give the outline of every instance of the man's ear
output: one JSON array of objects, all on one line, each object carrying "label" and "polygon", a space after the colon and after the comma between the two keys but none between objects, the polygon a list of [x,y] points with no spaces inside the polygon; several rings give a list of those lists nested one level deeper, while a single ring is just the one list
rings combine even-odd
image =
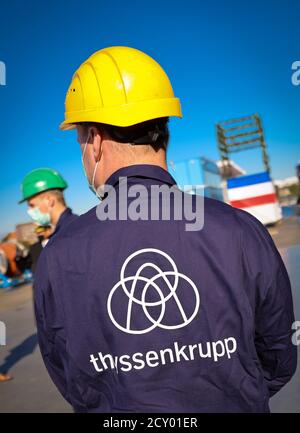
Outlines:
[{"label": "man's ear", "polygon": [[50,206],[51,208],[54,207],[56,200],[56,199],[52,194],[47,194],[45,197],[48,201],[49,208]]},{"label": "man's ear", "polygon": [[95,161],[99,161],[99,160],[101,157],[102,153],[103,133],[102,131],[101,131],[97,128],[93,126],[90,130],[92,142],[93,142],[93,152],[95,160]]}]

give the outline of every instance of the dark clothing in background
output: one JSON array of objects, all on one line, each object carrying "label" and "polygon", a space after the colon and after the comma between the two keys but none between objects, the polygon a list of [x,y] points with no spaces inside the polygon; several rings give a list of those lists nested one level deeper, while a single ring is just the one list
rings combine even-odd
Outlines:
[{"label": "dark clothing in background", "polygon": [[37,242],[30,247],[29,250],[27,258],[27,269],[31,269],[32,272],[35,273],[38,259],[43,249],[41,242]]},{"label": "dark clothing in background", "polygon": [[[17,257],[16,260],[17,265],[21,272],[23,272],[27,269],[30,269],[34,274],[36,270],[37,263],[40,255],[43,249],[42,243],[39,241],[30,246],[28,253],[26,257]],[[72,213],[72,211],[70,208],[66,208],[60,217],[58,221],[54,231],[49,238],[50,239],[60,231],[62,227],[64,227],[71,222],[75,220],[78,216]]]},{"label": "dark clothing in background", "polygon": [[26,270],[31,270],[34,274],[36,267],[38,258],[43,248],[41,242],[36,242],[30,246],[27,254],[24,258],[21,251],[19,255],[17,253],[16,259],[16,263],[18,268],[22,273]]},{"label": "dark clothing in background", "polygon": [[[94,208],[71,223],[64,231],[53,238],[42,252],[36,273],[35,286],[35,305],[39,343],[45,364],[52,379],[61,393],[77,412],[269,412],[268,400],[290,380],[296,369],[297,353],[291,339],[294,316],[290,283],[285,266],[266,228],[253,215],[216,200],[204,198],[204,225],[201,231],[185,231],[186,220],[115,220],[99,221]],[[154,165],[136,165],[119,170],[106,181],[120,193],[119,176],[127,177],[128,187],[142,185],[149,190],[152,185],[174,185],[175,181],[169,173]],[[98,206],[106,206],[111,193]],[[128,198],[128,208],[134,199]]]}]

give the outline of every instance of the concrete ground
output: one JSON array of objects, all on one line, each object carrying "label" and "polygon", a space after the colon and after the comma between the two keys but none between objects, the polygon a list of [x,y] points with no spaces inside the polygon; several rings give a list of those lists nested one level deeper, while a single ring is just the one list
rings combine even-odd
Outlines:
[{"label": "concrete ground", "polygon": [[[284,215],[287,216],[274,226],[268,228],[276,245],[279,250],[287,268],[291,283],[293,294],[295,318],[300,323],[300,239],[300,205],[284,208]],[[300,341],[298,337],[299,342],[298,349],[298,365],[296,373],[290,382],[277,394],[270,400],[270,407],[272,412],[295,412],[300,413]]]},{"label": "concrete ground", "polygon": [[[69,405],[64,401],[50,379],[42,361],[37,343],[32,304],[32,290],[31,285],[25,285],[9,291],[0,290],[0,320],[6,324],[7,332],[7,346],[0,346],[0,372],[7,369],[13,380],[6,382],[0,382],[0,413],[11,412],[73,412]],[[269,229],[288,269],[293,291],[296,321],[300,319],[300,217],[294,211],[291,215],[275,226]],[[300,343],[297,350],[299,354],[297,371],[290,383],[285,386],[278,394],[271,399],[271,412],[300,412]]]},{"label": "concrete ground", "polygon": [[8,369],[8,373],[13,376],[13,380],[6,382],[0,382],[0,413],[11,412],[72,412],[71,408],[60,395],[56,388],[53,384],[44,366],[37,343],[35,323],[34,321],[32,299],[32,289],[31,285],[24,285],[10,291],[0,290],[0,320],[6,324],[7,340],[7,346],[0,346],[0,371]]}]

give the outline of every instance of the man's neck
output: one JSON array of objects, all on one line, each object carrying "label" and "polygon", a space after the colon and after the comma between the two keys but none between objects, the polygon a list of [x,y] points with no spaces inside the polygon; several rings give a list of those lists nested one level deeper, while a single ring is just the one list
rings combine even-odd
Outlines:
[{"label": "man's neck", "polygon": [[168,171],[168,169],[166,161],[162,161],[153,158],[153,160],[150,159],[138,161],[127,161],[127,163],[123,164],[116,164],[112,165],[110,170],[106,173],[106,177],[105,175],[106,180],[114,173],[118,170],[125,167],[137,165],[142,164],[152,165],[157,166],[167,171]]},{"label": "man's neck", "polygon": [[51,216],[51,222],[55,227],[61,215],[67,208],[65,205],[59,204],[53,210]]}]

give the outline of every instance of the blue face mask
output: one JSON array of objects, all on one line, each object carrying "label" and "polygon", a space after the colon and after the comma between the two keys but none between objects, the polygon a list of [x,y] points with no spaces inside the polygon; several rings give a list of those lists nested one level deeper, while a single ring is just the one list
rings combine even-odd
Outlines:
[{"label": "blue face mask", "polygon": [[51,221],[51,217],[49,213],[42,213],[38,207],[33,207],[35,208],[29,208],[27,211],[29,215],[33,220],[35,222],[40,225],[44,226],[46,225],[50,225]]}]

